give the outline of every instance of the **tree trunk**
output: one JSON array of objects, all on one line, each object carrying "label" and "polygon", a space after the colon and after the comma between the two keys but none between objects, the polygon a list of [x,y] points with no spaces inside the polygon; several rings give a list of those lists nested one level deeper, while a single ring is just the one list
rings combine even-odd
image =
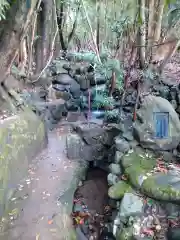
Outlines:
[{"label": "tree trunk", "polygon": [[50,25],[52,18],[52,13],[53,5],[52,0],[43,0],[44,6],[44,21],[43,41],[43,51],[42,49],[43,55],[43,67],[45,67],[47,61],[50,54],[50,46],[51,48],[50,41],[50,35],[55,33],[51,33],[51,25]]},{"label": "tree trunk", "polygon": [[154,41],[157,42],[159,41],[161,33],[162,20],[163,14],[165,3],[165,1],[163,0],[159,0],[159,2],[157,12],[157,16],[155,30],[154,37]]},{"label": "tree trunk", "polygon": [[59,31],[59,37],[61,45],[62,50],[66,52],[67,48],[67,45],[64,39],[63,34],[63,26],[64,10],[65,7],[64,6],[64,1],[62,0],[60,3],[60,12],[61,13],[57,14],[57,20]]},{"label": "tree trunk", "polygon": [[57,14],[57,22],[59,30],[59,37],[61,45],[62,50],[63,50],[65,54],[67,50],[70,42],[71,42],[75,34],[76,29],[77,25],[78,18],[80,10],[80,4],[79,4],[77,9],[75,18],[73,24],[71,32],[68,34],[67,39],[65,37],[63,33],[63,30],[65,25],[66,15],[65,4],[64,0],[62,0],[60,3],[60,12],[61,13]]},{"label": "tree trunk", "polygon": [[38,19],[37,34],[39,37],[36,43],[36,73],[39,73],[45,66],[49,56],[50,52],[50,43],[51,27],[52,13],[53,5],[52,0],[42,0],[41,6],[41,10],[38,15]]},{"label": "tree trunk", "polygon": [[68,36],[68,40],[67,43],[68,45],[67,48],[75,35],[75,33],[77,26],[78,19],[80,10],[80,6],[79,4],[76,12],[76,14],[73,24],[72,29]]},{"label": "tree trunk", "polygon": [[20,66],[17,67],[20,69],[20,72],[25,73],[27,61],[28,60],[27,47],[27,38],[26,38],[22,41],[19,52],[20,58]]},{"label": "tree trunk", "polygon": [[149,13],[148,20],[148,46],[147,50],[148,60],[151,61],[152,55],[152,47],[151,47],[153,43],[154,30],[155,24],[155,0],[149,0],[149,4],[148,9]]},{"label": "tree trunk", "polygon": [[37,33],[38,39],[36,40],[35,49],[35,55],[36,69],[35,73],[38,74],[41,70],[43,67],[43,51],[42,53],[43,49],[42,47],[43,43],[43,30],[44,14],[44,5],[45,4],[41,3],[40,8],[41,9],[38,14],[37,19],[37,30],[36,35]]},{"label": "tree trunk", "polygon": [[[54,38],[54,35],[58,26],[57,19],[57,12],[55,10],[56,10],[56,6],[55,4],[54,8],[54,11],[52,11],[52,17],[51,26],[51,30],[50,43],[52,43]],[[55,47],[54,52],[54,56],[55,58],[59,56],[61,48],[60,39],[59,40],[59,36],[57,33],[54,49]],[[56,4],[56,2],[55,0],[53,2]]]},{"label": "tree trunk", "polygon": [[96,42],[98,50],[99,52],[100,50],[100,2],[101,1],[97,0],[96,4],[97,6],[97,27],[96,38]]},{"label": "tree trunk", "polygon": [[138,53],[140,68],[144,68],[145,62],[145,49],[146,41],[145,43],[146,37],[146,33],[145,29],[146,25],[145,20],[145,0],[138,0],[138,16],[139,24],[138,28],[137,41],[139,46],[138,49]]},{"label": "tree trunk", "polygon": [[32,5],[29,11],[28,11],[26,3],[26,1],[22,0],[16,0],[18,1],[13,1],[12,5],[10,9],[7,13],[6,20],[2,21],[1,22],[2,26],[4,26],[4,28],[1,32],[0,37],[1,41],[0,48],[0,75],[1,77],[0,82],[4,81],[9,72],[12,61],[15,57],[15,55],[18,51],[24,30],[27,30],[29,24],[31,20],[36,4],[37,0],[32,1]]}]

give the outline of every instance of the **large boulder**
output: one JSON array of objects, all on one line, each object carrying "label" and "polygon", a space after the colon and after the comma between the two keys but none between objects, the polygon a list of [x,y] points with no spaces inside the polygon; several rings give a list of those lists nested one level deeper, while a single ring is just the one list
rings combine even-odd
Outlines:
[{"label": "large boulder", "polygon": [[44,120],[48,129],[52,130],[53,128],[57,126],[57,124],[62,118],[63,117],[67,115],[67,111],[65,107],[65,101],[62,99],[58,99],[51,102],[37,102],[33,105],[32,105],[34,112],[36,112],[37,115],[41,116]]},{"label": "large boulder", "polygon": [[99,85],[104,84],[106,83],[107,79],[105,75],[97,73],[95,73],[95,74],[92,78],[92,74],[89,74],[88,77],[89,77],[91,86]]},{"label": "large boulder", "polygon": [[66,147],[67,157],[72,160],[79,159],[81,159],[81,150],[84,144],[81,138],[78,134],[74,133],[69,133],[66,138]]},{"label": "large boulder", "polygon": [[87,78],[86,75],[79,74],[81,75],[75,75],[75,78],[77,82],[80,86],[81,90],[83,91],[87,90],[90,86],[90,82]]},{"label": "large boulder", "polygon": [[143,213],[144,206],[143,199],[133,193],[125,193],[125,194],[121,202],[119,214],[120,219],[123,219],[132,216],[142,215]]},{"label": "large boulder", "polygon": [[73,160],[78,159],[83,159],[87,161],[96,161],[104,159],[108,154],[108,149],[106,148],[101,144],[89,145],[84,142],[82,138],[78,134],[74,133],[71,133],[67,135],[66,147],[67,151],[67,156],[68,158]]},{"label": "large boulder", "polygon": [[80,136],[83,141],[84,145],[81,145],[81,151],[80,149],[81,154],[81,158],[88,161],[95,161],[99,160],[108,159],[112,149],[110,148],[112,147],[114,142],[114,138],[119,132],[117,128],[115,127],[108,127],[108,126],[103,128],[101,125],[94,123],[89,123],[85,122],[80,125],[74,125],[74,129],[76,133]]},{"label": "large boulder", "polygon": [[142,186],[142,191],[150,196],[152,196],[158,200],[162,200],[170,202],[178,203],[179,205],[180,201],[180,179],[179,175],[180,171],[178,172],[173,171],[169,171],[166,173],[158,173],[154,174],[143,181]]},{"label": "large boulder", "polygon": [[102,145],[103,144],[90,145],[84,144],[84,145],[81,150],[81,158],[87,161],[98,161],[106,159],[108,155],[109,149]]},{"label": "large boulder", "polygon": [[[166,151],[167,150],[171,150],[176,148],[180,142],[180,123],[179,118],[172,105],[167,100],[163,98],[150,95],[149,95],[144,98],[144,102],[140,108],[137,112],[137,119],[133,126],[134,132],[134,136],[143,148],[149,149]],[[169,117],[169,133],[167,138],[159,139],[155,138],[156,132],[156,128],[154,118],[154,113],[157,113],[155,112],[162,113],[168,113]]]},{"label": "large boulder", "polygon": [[82,122],[80,123],[82,124],[76,123],[73,124],[73,129],[75,132],[75,134],[69,134],[67,138],[67,150],[68,158],[72,159],[76,159],[77,157],[83,159],[87,161],[96,161],[105,159],[109,159],[108,158],[113,150],[112,147],[114,138],[118,133],[117,129],[113,128],[114,127],[108,128],[109,127],[104,128],[99,124],[94,123]]},{"label": "large boulder", "polygon": [[174,165],[164,166],[165,171],[161,172],[158,167],[158,163],[156,159],[151,155],[147,153],[142,150],[141,153],[137,152],[133,152],[126,154],[123,158],[121,162],[130,183],[134,187],[140,191],[144,194],[150,197],[160,201],[165,201],[173,203],[180,203],[180,177],[179,179],[180,169]]},{"label": "large boulder", "polygon": [[119,134],[119,130],[116,127],[116,126],[111,125],[104,127],[103,128],[101,124],[93,123],[94,122],[90,123],[85,122],[80,125],[78,125],[74,124],[74,129],[81,137],[87,145],[90,145],[101,144],[108,147],[111,147],[114,142],[114,138]]},{"label": "large boulder", "polygon": [[49,67],[51,72],[55,74],[56,76],[56,74],[60,74],[64,73],[62,74],[67,74],[68,72],[68,67],[67,69],[63,67],[65,66],[63,65],[69,66],[68,62],[64,60],[60,59],[62,60],[56,60],[58,59],[54,60],[53,60],[51,65]]},{"label": "large boulder", "polygon": [[129,151],[130,147],[128,141],[124,140],[126,139],[121,138],[121,136],[117,136],[115,139],[116,150],[120,151],[118,152],[127,153]]},{"label": "large boulder", "polygon": [[70,92],[74,98],[79,98],[81,92],[80,90],[80,86],[76,81],[76,80],[72,78],[72,77],[67,74],[62,73],[62,74],[57,75],[55,80],[57,84],[60,84],[65,86],[67,91],[71,91]]},{"label": "large boulder", "polygon": [[129,184],[128,184],[123,181],[118,181],[118,182],[114,184],[114,185],[109,188],[108,193],[109,197],[112,199],[118,200],[122,199],[125,193],[129,192],[133,191],[132,190]]},{"label": "large boulder", "polygon": [[111,163],[109,166],[109,171],[114,174],[120,176],[122,171],[121,172],[121,168],[119,164]]}]

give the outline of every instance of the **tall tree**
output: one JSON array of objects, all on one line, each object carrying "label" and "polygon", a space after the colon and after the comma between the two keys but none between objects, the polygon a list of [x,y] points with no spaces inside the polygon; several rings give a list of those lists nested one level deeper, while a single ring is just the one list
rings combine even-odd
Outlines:
[{"label": "tall tree", "polygon": [[18,0],[16,1],[12,1],[12,2],[9,9],[6,14],[6,19],[1,21],[1,26],[2,24],[3,28],[0,33],[0,42],[1,40],[0,49],[0,75],[1,77],[0,82],[2,82],[6,77],[6,76],[10,69],[9,69],[13,61],[14,60],[19,49],[20,43],[24,38],[26,34],[28,29],[28,25],[31,23],[33,15],[37,5],[37,0],[33,0],[31,3],[31,6],[28,10],[27,6],[26,1],[22,0]]}]

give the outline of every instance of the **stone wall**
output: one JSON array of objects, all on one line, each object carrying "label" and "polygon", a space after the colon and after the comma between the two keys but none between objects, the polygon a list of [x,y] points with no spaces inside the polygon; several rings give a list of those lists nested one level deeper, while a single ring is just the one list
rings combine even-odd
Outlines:
[{"label": "stone wall", "polygon": [[28,109],[18,115],[8,118],[0,122],[0,214],[1,216],[8,207],[8,202],[15,190],[19,181],[25,176],[28,166],[32,159],[36,154],[40,152],[44,146],[46,141],[44,124],[33,112]]},{"label": "stone wall", "polygon": [[[147,239],[153,238],[167,240],[173,240],[180,239],[180,163],[180,83],[162,77],[161,81],[157,81],[145,83],[142,87],[142,92],[136,113],[136,121],[133,123],[133,117],[134,107],[136,103],[137,93],[133,84],[128,88],[121,102],[123,91],[114,91],[112,101],[102,107],[98,104],[93,105],[100,100],[96,98],[98,92],[103,92],[107,93],[109,82],[104,76],[97,78],[92,69],[82,63],[79,64],[66,61],[64,62],[55,62],[52,70],[54,78],[53,85],[55,91],[55,95],[65,100],[65,106],[67,111],[82,111],[87,115],[89,108],[88,103],[90,94],[91,98],[91,121],[97,120],[97,109],[104,113],[100,117],[103,121],[103,125],[96,127],[89,123],[87,130],[82,123],[79,128],[74,127],[75,133],[67,138],[67,149],[68,157],[72,159],[82,158],[88,161],[93,161],[94,166],[100,167],[104,169],[108,172],[109,196],[109,206],[116,212],[113,224],[108,224],[108,229],[116,236],[116,240]],[[169,130],[168,137],[160,139],[156,139],[156,122],[153,115],[156,113],[168,113],[169,119]],[[173,218],[178,224],[175,228],[171,221]],[[71,145],[75,146],[73,152]]]}]

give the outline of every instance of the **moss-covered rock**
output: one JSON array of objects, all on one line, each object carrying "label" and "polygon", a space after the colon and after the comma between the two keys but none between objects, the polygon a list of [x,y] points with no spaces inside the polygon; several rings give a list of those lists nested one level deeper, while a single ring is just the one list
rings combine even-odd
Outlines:
[{"label": "moss-covered rock", "polygon": [[[178,114],[177,114],[172,105],[168,100],[158,96],[149,95],[144,98],[140,108],[137,111],[137,119],[134,123],[133,126],[133,130],[135,139],[139,142],[142,147],[146,149],[150,149],[154,151],[167,151],[171,150],[176,149],[176,148],[180,142],[180,123]],[[155,137],[156,135],[156,125],[154,122],[154,113],[162,113],[160,114],[168,113],[168,137],[166,138],[159,139]]]},{"label": "moss-covered rock", "polygon": [[1,122],[0,127],[0,175],[0,215],[3,214],[4,210],[7,209],[8,202],[16,188],[16,184],[20,181],[21,178],[25,176],[26,171],[31,160],[44,146],[45,141],[45,130],[43,122],[28,108],[23,110],[23,112],[16,116],[11,117]]},{"label": "moss-covered rock", "polygon": [[[155,174],[149,177],[145,180],[143,182],[141,188],[144,193],[145,193],[149,196],[153,196],[153,198],[160,200],[168,201],[173,202],[180,202],[180,178],[176,176],[172,176],[171,173],[164,174],[162,173],[160,174]],[[162,184],[158,183],[158,180],[160,177],[164,177],[164,183]],[[170,183],[168,180],[170,177],[174,177],[174,181]]]},{"label": "moss-covered rock", "polygon": [[[154,172],[154,169],[156,165],[156,159],[153,157],[142,151],[141,152],[132,152],[128,154],[126,154],[122,160],[122,165],[127,175],[131,185],[145,194],[152,198],[159,200],[174,202],[179,202],[180,200],[180,178],[177,174],[173,175],[171,172],[163,173],[158,174]],[[161,182],[160,180],[161,177]]]},{"label": "moss-covered rock", "polygon": [[124,169],[126,174],[127,174],[131,184],[135,187],[135,188],[140,189],[143,179],[143,177],[155,167],[156,161],[152,156],[147,154],[143,152],[140,153],[136,152],[132,152],[125,155],[122,160],[122,165]]},{"label": "moss-covered rock", "polygon": [[124,181],[120,181],[118,182],[114,185],[109,188],[108,193],[109,197],[116,200],[122,199],[125,193],[127,192],[131,192],[132,190],[131,186],[125,182]]},{"label": "moss-covered rock", "polygon": [[77,240],[77,236],[76,235],[75,230],[72,229],[70,232],[70,240]]},{"label": "moss-covered rock", "polygon": [[128,227],[130,228],[124,228],[121,230],[117,231],[116,240],[134,240],[132,228]]}]

